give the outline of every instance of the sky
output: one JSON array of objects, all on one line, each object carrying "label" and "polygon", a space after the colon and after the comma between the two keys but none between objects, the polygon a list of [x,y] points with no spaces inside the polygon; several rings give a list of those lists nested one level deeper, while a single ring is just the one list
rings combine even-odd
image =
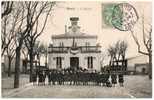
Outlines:
[{"label": "sky", "polygon": [[[66,2],[60,2],[60,0],[54,8],[53,9],[52,14],[48,19],[48,23],[47,21],[46,27],[43,33],[39,38],[38,40],[46,44],[52,43],[51,36],[54,34],[63,34],[65,31],[65,25],[70,26],[70,22],[69,18],[74,16],[75,17],[79,17],[79,26],[81,26],[81,31],[88,34],[96,35],[98,36],[98,40],[97,42],[101,44],[103,53],[106,54],[108,46],[113,44],[117,41],[120,40],[124,40],[128,42],[128,48],[126,56],[127,58],[132,57],[139,55],[138,51],[137,50],[137,46],[134,41],[131,35],[130,31],[119,31],[118,29],[112,28],[108,28],[102,27],[102,21],[103,23],[102,16],[102,3],[104,3],[105,2],[95,1],[78,1],[70,2],[72,1]],[[141,24],[143,14],[147,27],[148,30],[149,28],[148,24],[152,24],[152,6],[151,2],[126,2],[132,5],[136,10],[139,16],[139,20],[138,21],[135,25],[133,31],[134,29],[135,34],[141,42],[142,36],[142,28]],[[144,51],[145,49],[142,42],[141,47]],[[109,2],[108,2],[106,3],[111,3]]]}]

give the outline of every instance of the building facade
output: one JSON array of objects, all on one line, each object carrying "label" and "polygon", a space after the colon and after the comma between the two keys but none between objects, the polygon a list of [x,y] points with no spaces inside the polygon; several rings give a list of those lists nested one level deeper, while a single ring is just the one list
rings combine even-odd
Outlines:
[{"label": "building facade", "polygon": [[70,18],[71,24],[72,25],[67,28],[65,25],[65,33],[63,34],[57,35],[53,35],[52,38],[53,44],[49,46],[48,51],[48,65],[49,69],[61,69],[72,68],[76,69],[81,68],[89,70],[100,70],[101,64],[101,47],[97,42],[97,36],[95,35],[91,35],[84,33],[83,34],[80,30],[80,26],[78,26],[78,22],[79,18],[77,17],[72,17]]},{"label": "building facade", "polygon": [[147,74],[149,70],[148,57],[147,55],[138,55],[140,56],[130,57],[132,58],[127,58],[127,71],[130,72],[134,73],[135,74]]}]

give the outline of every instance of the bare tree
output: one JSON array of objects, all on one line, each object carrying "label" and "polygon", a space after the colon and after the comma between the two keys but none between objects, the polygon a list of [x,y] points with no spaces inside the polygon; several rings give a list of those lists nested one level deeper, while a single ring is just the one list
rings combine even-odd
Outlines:
[{"label": "bare tree", "polygon": [[11,12],[13,8],[13,2],[11,1],[3,1],[1,2],[2,10],[1,17],[4,18],[2,17],[6,16],[11,13]]},{"label": "bare tree", "polygon": [[14,12],[10,14],[11,15],[5,16],[2,20],[2,27],[1,34],[2,32],[1,37],[2,44],[1,47],[2,53],[1,51],[1,56],[3,56],[10,43],[14,40],[15,34],[15,29],[18,22],[19,16],[19,12]]},{"label": "bare tree", "polygon": [[47,4],[51,2],[38,2],[26,1],[24,2],[14,2],[15,6],[16,5],[14,10],[17,11],[19,10],[20,14],[20,18],[15,32],[16,32],[15,36],[16,50],[15,49],[16,53],[15,67],[14,84],[14,88],[18,88],[19,87],[19,83],[20,67],[20,59],[22,58],[20,58],[22,46],[24,42],[25,38],[29,37],[29,33],[30,35],[31,33],[35,26],[36,28],[37,26],[37,24],[39,20],[40,16],[41,16],[45,13],[42,13],[47,10],[45,9],[49,6],[50,8],[50,5]]},{"label": "bare tree", "polygon": [[16,46],[15,42],[16,30],[18,23],[20,12],[19,10],[16,11],[12,9],[11,13],[3,18],[2,20],[2,24],[1,37],[1,39],[2,43],[1,48],[2,51],[1,56],[5,55],[3,54],[6,53],[8,58],[8,76],[11,76],[11,64],[13,59],[15,55],[15,50]]},{"label": "bare tree", "polygon": [[[112,66],[114,61],[117,61],[119,58],[119,50],[118,52],[119,48],[119,42],[120,41],[116,42],[117,43],[111,46],[111,44],[108,49],[108,53],[111,58],[110,57],[110,61],[109,65]],[[117,56],[118,56],[118,57],[117,58]]]},{"label": "bare tree", "polygon": [[149,58],[149,79],[152,79],[152,25],[147,24],[150,26],[149,30],[146,26],[145,28],[144,15],[142,18],[142,30],[143,38],[142,42],[144,43],[144,48],[145,46],[146,50],[141,50],[141,43],[137,37],[137,35],[136,37],[133,31],[131,31],[131,33],[133,38],[138,47],[138,52],[144,55],[147,55]]},{"label": "bare tree", "polygon": [[6,51],[7,51],[8,63],[8,77],[12,76],[11,75],[11,70],[12,60],[14,59],[15,55],[15,47],[16,47],[14,42],[13,40],[7,48]]},{"label": "bare tree", "polygon": [[[1,47],[2,52],[1,50],[1,56],[3,56],[6,50],[6,49],[12,40],[13,39],[13,35],[9,32],[7,31],[10,30],[11,30],[10,28],[9,30],[10,25],[9,27],[10,21],[10,17],[9,19],[10,15],[9,14],[11,13],[13,6],[13,2],[11,1],[5,1],[1,2],[1,7],[2,5],[1,10],[2,12],[1,13],[2,21],[1,19],[2,27],[1,34],[2,32],[1,39],[2,44]],[[12,32],[13,34],[13,28],[15,27],[11,27],[12,28]]]},{"label": "bare tree", "polygon": [[[35,17],[41,10],[42,15],[45,17],[44,20],[38,18],[38,19],[34,25],[34,26],[28,33],[27,37],[25,39],[25,44],[29,53],[30,61],[30,82],[32,82],[32,78],[33,66],[33,62],[35,54],[34,53],[34,47],[36,40],[42,33],[45,28],[47,20],[53,6],[54,6],[55,2],[44,2],[43,4],[39,5],[37,1],[34,5],[36,7],[30,6],[30,3],[25,4],[31,8],[28,9],[32,9],[28,12],[29,14],[28,18],[31,20],[29,20],[30,22],[29,21],[30,26],[33,22],[31,22],[35,19],[34,15]],[[38,7],[40,8],[39,11],[36,11]]]},{"label": "bare tree", "polygon": [[15,36],[16,49],[15,50],[16,55],[15,62],[15,68],[14,83],[14,88],[18,88],[19,86],[19,82],[20,68],[21,52],[21,50],[23,43],[24,38],[27,36],[27,32],[32,28],[28,25],[28,23],[26,18],[28,14],[24,5],[24,2],[14,2],[16,7],[14,10],[17,12],[19,11],[21,13],[19,13],[20,15],[18,21],[18,25],[15,26],[17,26]]},{"label": "bare tree", "polygon": [[124,60],[125,60],[126,52],[128,47],[128,43],[125,41],[121,41],[120,44],[119,51],[119,55],[121,55],[121,59]]},{"label": "bare tree", "polygon": [[125,58],[126,56],[126,52],[128,47],[128,43],[125,41],[121,41],[120,44],[119,53],[121,54],[119,54],[121,57],[122,65],[122,69],[121,70],[123,70],[123,69],[126,70],[124,68],[127,68],[123,66],[126,66]]},{"label": "bare tree", "polygon": [[121,40],[117,41],[114,45],[110,46],[109,45],[108,51],[108,55],[109,53],[110,59],[109,66],[114,66],[114,62],[116,62],[116,66],[118,67],[119,65],[119,61],[122,61],[122,67],[124,67],[124,63],[126,51],[128,46],[127,43],[128,42],[123,41],[119,41]]},{"label": "bare tree", "polygon": [[115,53],[114,52],[114,47],[110,45],[108,49],[106,50],[108,50],[108,54],[110,54],[107,56],[110,56],[109,66],[111,66],[113,62]]}]

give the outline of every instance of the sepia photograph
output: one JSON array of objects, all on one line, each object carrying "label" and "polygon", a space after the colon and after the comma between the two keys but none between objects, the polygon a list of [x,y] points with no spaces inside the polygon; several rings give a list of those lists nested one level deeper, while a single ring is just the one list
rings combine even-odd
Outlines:
[{"label": "sepia photograph", "polygon": [[69,98],[143,98],[152,98],[152,16],[152,0],[136,0],[132,1],[110,0],[94,1],[96,0],[88,1],[72,1],[68,0],[60,1],[47,0],[33,1],[19,0],[15,1],[11,0],[2,0],[1,2],[1,98]]}]

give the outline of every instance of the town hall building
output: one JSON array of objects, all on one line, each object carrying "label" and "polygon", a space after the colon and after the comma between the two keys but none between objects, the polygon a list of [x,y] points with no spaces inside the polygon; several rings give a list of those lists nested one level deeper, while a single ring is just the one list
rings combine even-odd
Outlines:
[{"label": "town hall building", "polygon": [[52,38],[52,45],[49,46],[48,51],[48,65],[49,69],[59,69],[74,68],[76,69],[81,68],[89,70],[95,70],[100,71],[101,67],[101,47],[97,42],[97,36],[95,35],[91,35],[84,33],[83,34],[80,30],[80,26],[78,26],[79,17],[72,17],[70,18],[71,24],[72,25],[67,28],[65,25],[65,33],[63,34],[57,35],[53,35]]}]

